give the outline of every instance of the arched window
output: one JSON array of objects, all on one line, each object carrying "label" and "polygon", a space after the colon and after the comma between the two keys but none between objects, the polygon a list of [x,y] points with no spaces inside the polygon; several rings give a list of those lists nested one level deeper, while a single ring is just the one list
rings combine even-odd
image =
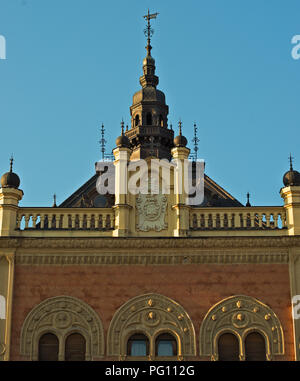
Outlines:
[{"label": "arched window", "polygon": [[146,116],[146,125],[152,125],[152,114],[151,113],[147,113]]},{"label": "arched window", "polygon": [[264,338],[260,333],[256,332],[252,332],[247,335],[245,341],[245,353],[246,357],[245,360],[248,361],[265,361],[266,359],[266,353],[265,342]]},{"label": "arched window", "polygon": [[135,126],[138,126],[140,121],[138,113],[135,117]]},{"label": "arched window", "polygon": [[139,333],[140,334],[135,334],[130,337],[127,343],[127,355],[132,356],[148,356],[149,354],[149,341],[147,337],[143,334]]},{"label": "arched window", "polygon": [[55,334],[49,333],[47,333],[42,336],[41,337],[39,341],[39,351],[38,360],[41,361],[58,361],[59,343],[58,339]]},{"label": "arched window", "polygon": [[163,124],[163,118],[161,114],[159,116],[159,124],[162,128],[163,126],[164,122]]},{"label": "arched window", "polygon": [[86,343],[85,339],[81,334],[77,333],[73,333],[67,337],[65,344],[65,361],[83,361],[85,360],[86,348]]},{"label": "arched window", "polygon": [[173,335],[172,335],[168,333],[164,333],[159,335],[156,339],[155,344],[155,355],[158,356],[176,356],[177,354],[177,342]]},{"label": "arched window", "polygon": [[234,334],[228,333],[224,333],[219,337],[218,344],[218,351],[219,355],[218,359],[221,361],[239,361],[239,345],[238,340]]}]

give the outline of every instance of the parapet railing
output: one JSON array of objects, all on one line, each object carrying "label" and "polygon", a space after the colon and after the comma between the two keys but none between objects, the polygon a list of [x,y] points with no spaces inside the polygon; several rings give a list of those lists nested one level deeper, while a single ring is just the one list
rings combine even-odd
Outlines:
[{"label": "parapet railing", "polygon": [[207,230],[222,229],[226,230],[241,229],[258,229],[262,230],[269,229],[283,229],[287,226],[285,209],[281,206],[268,206],[262,207],[223,207],[222,208],[216,207],[195,207],[190,210],[190,229],[195,230]]},{"label": "parapet railing", "polygon": [[24,207],[19,209],[17,214],[16,229],[25,230],[29,229],[34,230],[51,230],[55,229],[68,230],[109,230],[114,229],[114,210],[110,208],[44,208]]}]

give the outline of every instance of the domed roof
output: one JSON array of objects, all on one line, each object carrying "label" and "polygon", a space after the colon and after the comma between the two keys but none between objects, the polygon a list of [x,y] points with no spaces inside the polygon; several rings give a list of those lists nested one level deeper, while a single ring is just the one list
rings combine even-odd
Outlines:
[{"label": "domed roof", "polygon": [[289,186],[300,186],[300,174],[299,172],[294,170],[292,161],[293,159],[291,155],[291,153],[289,158],[290,162],[290,170],[285,173],[283,177],[283,182],[286,187]]},{"label": "domed roof", "polygon": [[294,170],[289,170],[291,171],[286,172],[283,177],[283,182],[285,186],[300,186],[300,174],[299,172]]},{"label": "domed roof", "polygon": [[1,180],[1,187],[4,188],[13,188],[18,189],[18,188],[20,184],[20,179],[18,175],[13,172],[12,173],[12,168],[13,158],[11,158],[10,163],[10,171],[2,175]]}]

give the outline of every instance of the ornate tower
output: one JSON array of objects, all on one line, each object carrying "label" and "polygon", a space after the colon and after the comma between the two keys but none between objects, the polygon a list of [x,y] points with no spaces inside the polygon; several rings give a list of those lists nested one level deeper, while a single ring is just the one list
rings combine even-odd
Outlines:
[{"label": "ornate tower", "polygon": [[148,9],[148,14],[144,17],[147,21],[147,25],[145,32],[147,39],[147,47],[146,45],[147,54],[143,62],[143,74],[140,78],[140,82],[142,89],[134,94],[132,106],[130,107],[131,121],[131,128],[125,134],[130,140],[132,151],[131,159],[143,159],[150,156],[156,157],[160,159],[165,158],[171,160],[171,150],[173,146],[174,132],[168,128],[168,106],[166,105],[164,93],[156,88],[158,84],[159,80],[155,73],[155,61],[151,54],[150,38],[153,33],[150,23],[150,19],[156,18],[157,14],[150,14]]}]

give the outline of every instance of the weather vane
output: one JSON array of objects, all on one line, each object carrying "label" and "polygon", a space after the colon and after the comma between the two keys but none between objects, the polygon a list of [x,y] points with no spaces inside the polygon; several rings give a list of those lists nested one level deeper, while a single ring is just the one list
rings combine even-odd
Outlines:
[{"label": "weather vane", "polygon": [[154,31],[151,27],[150,21],[151,19],[155,19],[159,13],[150,14],[149,9],[147,15],[142,16],[147,20],[147,26],[144,30],[144,33],[147,38],[148,45],[146,46],[150,47],[150,39],[152,36],[154,32]]}]

